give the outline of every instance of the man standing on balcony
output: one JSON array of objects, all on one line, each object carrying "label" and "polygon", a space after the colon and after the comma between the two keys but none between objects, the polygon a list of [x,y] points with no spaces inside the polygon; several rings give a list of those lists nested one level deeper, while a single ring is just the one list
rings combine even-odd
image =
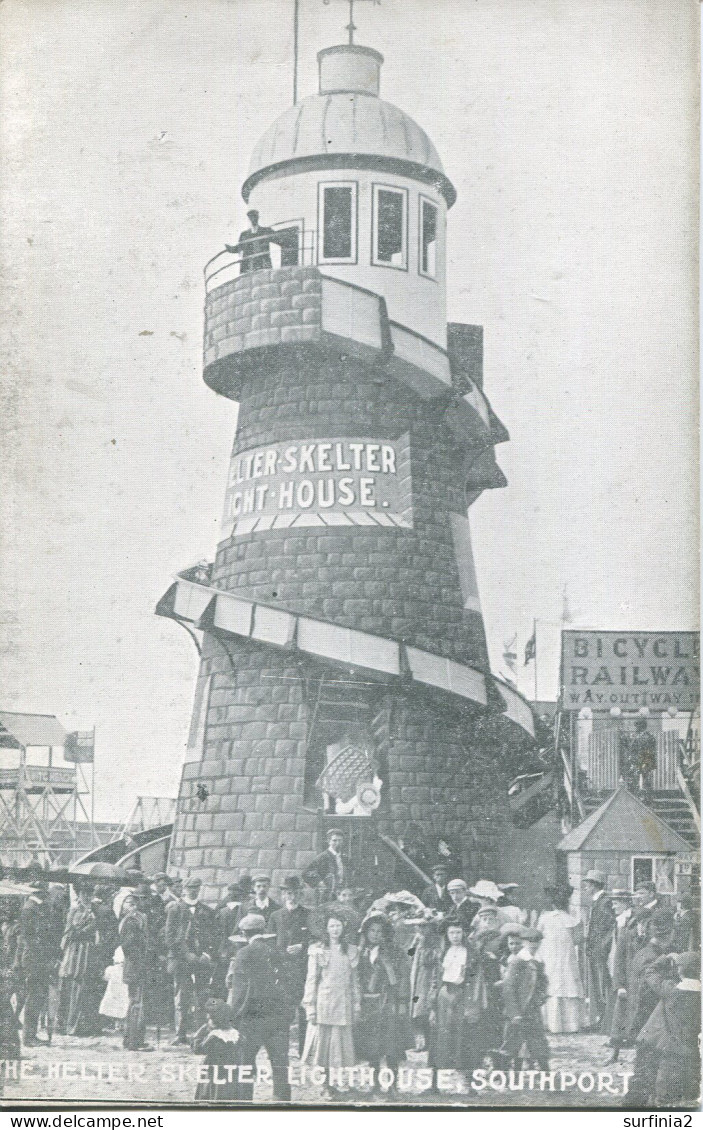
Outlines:
[{"label": "man standing on balcony", "polygon": [[646,719],[636,719],[635,726],[636,733],[632,741],[631,750],[634,784],[640,788],[644,794],[650,794],[653,789],[654,774],[657,767],[657,744],[654,735],[648,731]]},{"label": "man standing on balcony", "polygon": [[241,273],[248,273],[272,268],[272,264],[269,249],[269,243],[273,240],[274,232],[272,228],[259,226],[259,212],[254,209],[247,212],[247,217],[250,222],[250,228],[240,233],[237,245],[225,245],[225,250],[232,254],[241,253]]}]

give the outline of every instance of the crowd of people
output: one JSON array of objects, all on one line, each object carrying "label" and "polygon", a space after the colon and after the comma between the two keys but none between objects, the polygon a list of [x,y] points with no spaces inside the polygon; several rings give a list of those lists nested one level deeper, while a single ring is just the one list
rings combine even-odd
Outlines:
[{"label": "crowd of people", "polygon": [[192,1047],[210,1069],[195,1098],[223,1102],[252,1100],[254,1081],[233,1068],[254,1064],[262,1047],[270,1060],[274,1100],[290,1100],[289,1057],[318,1068],[331,1095],[353,1088],[359,1064],[377,1084],[382,1067],[393,1080],[402,1062],[422,1062],[435,1069],[452,1069],[467,1081],[478,1067],[549,1070],[549,1034],[591,1029],[608,1038],[615,1061],[626,1046],[637,1048],[631,1091],[645,1104],[694,1102],[700,1073],[700,953],[698,919],[685,895],[670,903],[647,882],[632,892],[606,889],[606,876],[591,870],[583,880],[585,914],[572,914],[573,889],[561,878],[546,887],[542,907],[517,906],[516,886],[482,879],[470,885],[440,859],[431,870],[432,882],[419,894],[394,890],[379,897],[350,883],[340,830],[330,830],[328,847],[301,876],[290,875],[280,884],[280,902],[273,899],[268,875],[241,876],[216,907],[201,901],[198,877],[183,880],[159,873],[127,887],[75,877],[69,885],[52,883],[40,872],[24,899],[0,897],[0,1055],[7,1060],[57,1033],[82,1039],[120,1026],[125,1049],[148,1050],[147,1030],[172,1033],[172,1043]]}]

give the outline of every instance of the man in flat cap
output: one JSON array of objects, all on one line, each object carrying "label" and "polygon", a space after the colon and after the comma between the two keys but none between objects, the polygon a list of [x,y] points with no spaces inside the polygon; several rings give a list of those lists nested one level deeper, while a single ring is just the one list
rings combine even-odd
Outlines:
[{"label": "man in flat cap", "polygon": [[[240,918],[237,931],[249,942],[236,955],[230,968],[230,1006],[234,1015],[234,1022],[241,1035],[239,1054],[241,1064],[251,1066],[255,1072],[256,1056],[262,1047],[266,1049],[272,1067],[274,1100],[290,1101],[291,1093],[287,1077],[289,1030],[295,1010],[280,954],[269,944],[273,935],[266,933],[267,928],[263,914],[249,913]],[[242,1097],[251,1100],[253,1096],[253,1084],[244,1084]]]},{"label": "man in flat cap", "polygon": [[182,898],[167,907],[165,937],[168,959],[168,970],[174,981],[176,1037],[173,1044],[186,1044],[189,1025],[192,1020],[196,1031],[205,1020],[203,1007],[207,998],[213,971],[218,939],[214,911],[199,899],[201,880],[193,876],[186,881]]},{"label": "man in flat cap", "polygon": [[448,913],[448,919],[459,923],[464,929],[467,937],[470,931],[476,910],[476,905],[469,896],[467,883],[461,878],[452,878],[447,884],[447,889],[451,902],[451,908]]},{"label": "man in flat cap", "polygon": [[447,889],[448,867],[444,861],[437,861],[431,869],[432,883],[425,887],[420,897],[425,906],[448,912],[454,905]]},{"label": "man in flat cap", "polygon": [[501,984],[506,1022],[501,1052],[511,1062],[519,1068],[522,1046],[526,1045],[527,1059],[537,1062],[541,1070],[549,1070],[549,1048],[544,1029],[541,1010],[548,997],[548,983],[543,963],[534,957],[543,936],[541,931],[533,927],[521,926],[518,934],[523,946],[508,964]]},{"label": "man in flat cap", "polygon": [[349,885],[349,865],[342,855],[344,840],[344,835],[340,827],[328,828],[326,835],[327,841],[327,849],[316,857],[303,873],[303,880],[305,884],[312,887],[321,888],[326,897],[333,897],[344,887]]},{"label": "man in flat cap", "polygon": [[583,881],[583,889],[590,901],[585,939],[585,951],[587,959],[588,989],[591,1028],[598,1031],[603,1023],[611,987],[611,980],[608,963],[615,927],[615,917],[611,902],[605,891],[606,877],[604,873],[597,870],[589,870]]}]

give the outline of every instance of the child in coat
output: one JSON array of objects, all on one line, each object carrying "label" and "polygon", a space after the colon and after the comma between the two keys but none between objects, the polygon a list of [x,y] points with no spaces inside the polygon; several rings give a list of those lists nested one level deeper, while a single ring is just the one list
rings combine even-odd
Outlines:
[{"label": "child in coat", "polygon": [[543,936],[540,930],[530,927],[522,927],[519,933],[523,946],[506,968],[502,983],[503,1002],[506,1021],[501,1053],[518,1068],[524,1046],[529,1062],[536,1062],[540,1070],[549,1070],[549,1049],[544,1029],[541,1009],[548,996],[548,983],[543,963],[536,959],[535,955]]}]

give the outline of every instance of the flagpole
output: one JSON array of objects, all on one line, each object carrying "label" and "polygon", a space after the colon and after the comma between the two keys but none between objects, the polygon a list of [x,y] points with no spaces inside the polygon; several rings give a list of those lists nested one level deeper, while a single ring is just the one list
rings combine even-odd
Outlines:
[{"label": "flagpole", "polygon": [[538,664],[537,653],[536,618],[533,621],[533,637],[535,642],[534,651],[534,701],[537,702],[538,675],[537,664]]},{"label": "flagpole", "polygon": [[95,726],[93,729],[93,755],[91,765],[91,838],[94,843],[96,838],[95,829],[95,821],[94,817],[95,801]]},{"label": "flagpole", "polygon": [[299,31],[299,0],[294,0],[294,17],[293,34],[294,42],[293,46],[294,56],[293,83],[293,105],[297,105],[298,71]]}]

